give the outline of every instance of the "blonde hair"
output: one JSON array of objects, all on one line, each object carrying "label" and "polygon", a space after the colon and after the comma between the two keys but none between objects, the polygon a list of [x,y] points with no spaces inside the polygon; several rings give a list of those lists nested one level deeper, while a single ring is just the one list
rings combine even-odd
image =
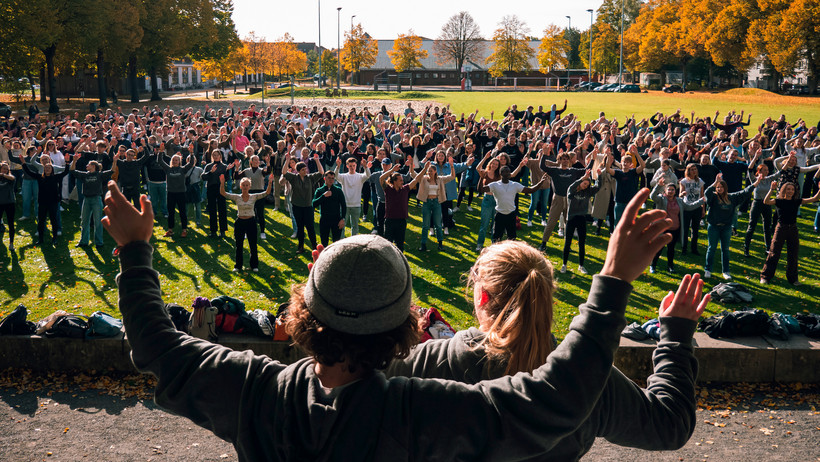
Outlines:
[{"label": "blonde hair", "polygon": [[489,358],[507,362],[506,373],[529,372],[544,364],[553,347],[551,331],[553,308],[553,293],[556,289],[552,265],[542,254],[532,247],[519,241],[503,241],[484,249],[471,269],[468,278],[468,290],[477,283],[490,295],[489,301],[482,307],[490,318],[489,326],[482,344]]},{"label": "blonde hair", "polygon": [[243,184],[247,183],[250,187],[251,183],[251,179],[247,177],[243,177],[240,181],[239,186],[240,184],[240,188],[241,188]]}]

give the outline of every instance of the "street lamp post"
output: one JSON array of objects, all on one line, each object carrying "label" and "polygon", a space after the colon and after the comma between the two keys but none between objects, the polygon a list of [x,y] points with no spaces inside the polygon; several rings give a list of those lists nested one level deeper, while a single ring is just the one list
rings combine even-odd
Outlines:
[{"label": "street lamp post", "polygon": [[317,46],[319,55],[318,62],[318,72],[319,78],[317,83],[317,87],[320,88],[322,87],[322,60],[321,37],[321,0],[318,0],[318,44]]},{"label": "street lamp post", "polygon": [[622,0],[621,3],[620,32],[620,53],[619,64],[618,85],[620,86],[622,82],[623,60],[623,30],[624,12],[624,8],[625,0]]},{"label": "street lamp post", "polygon": [[[353,35],[353,20],[356,16],[357,15],[352,15],[351,18],[350,39],[352,45]],[[353,72],[351,72],[351,84],[353,84]]]},{"label": "street lamp post", "polygon": [[590,19],[589,42],[589,60],[588,81],[591,82],[591,76],[592,54],[592,39],[593,17],[593,9],[589,9],[586,11],[590,13]]},{"label": "street lamp post", "polygon": [[341,65],[340,50],[341,52],[340,43],[340,12],[343,7],[337,7],[337,91],[340,87],[341,69]]},{"label": "street lamp post", "polygon": [[571,49],[571,45],[569,44],[571,31],[571,17],[569,16],[565,16],[568,20],[567,39],[567,43],[570,50],[568,53],[567,60],[567,85],[566,83],[567,88],[569,88],[570,80],[570,65],[569,65]]}]

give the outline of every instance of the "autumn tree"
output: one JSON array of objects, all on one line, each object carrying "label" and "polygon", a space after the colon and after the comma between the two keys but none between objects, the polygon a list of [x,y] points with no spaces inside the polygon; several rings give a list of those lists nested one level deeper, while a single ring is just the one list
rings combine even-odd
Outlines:
[{"label": "autumn tree", "polygon": [[423,42],[421,37],[417,36],[411,29],[407,34],[399,34],[397,39],[395,40],[393,49],[387,52],[396,71],[400,73],[408,69],[421,68],[423,66],[420,60],[427,58],[428,54],[427,50],[422,49]]},{"label": "autumn tree", "polygon": [[225,88],[225,81],[234,80],[237,73],[243,69],[247,60],[247,51],[245,47],[236,47],[228,56],[218,59],[209,58],[202,60],[194,60],[194,66],[200,70],[205,78],[209,80],[215,79],[220,83],[223,93]]},{"label": "autumn tree", "polygon": [[268,57],[269,55],[268,63],[271,69],[271,74],[282,76],[297,74],[307,70],[307,55],[303,52],[299,51],[290,34],[286,33],[283,37],[269,44]]},{"label": "autumn tree", "polygon": [[530,28],[520,19],[514,15],[508,15],[503,17],[493,36],[492,54],[485,61],[491,65],[489,69],[490,74],[496,77],[502,76],[506,72],[530,70],[530,61],[535,55],[535,51],[530,47],[529,40]]},{"label": "autumn tree", "polygon": [[555,68],[567,68],[569,63],[568,57],[569,53],[569,43],[563,30],[554,24],[550,24],[544,31],[544,35],[539,46],[538,61],[541,72],[546,73]]},{"label": "autumn tree", "polygon": [[[247,67],[251,69],[254,74],[258,74],[266,68],[270,57],[269,51],[270,47],[266,46],[264,37],[256,35],[255,31],[251,31],[243,40],[245,51],[246,61]],[[247,87],[247,71],[245,74],[245,83]]]},{"label": "autumn tree", "polygon": [[335,52],[331,50],[324,50],[322,53],[321,62],[324,76],[330,76],[329,80],[332,81],[332,77],[337,74],[336,70],[338,69],[339,62]]},{"label": "autumn tree", "polygon": [[479,27],[471,15],[464,10],[450,17],[442,27],[439,35],[433,43],[433,51],[439,64],[453,63],[456,69],[461,69],[465,62],[477,59],[481,54],[484,46]]},{"label": "autumn tree", "polygon": [[345,31],[345,39],[343,47],[341,51],[341,62],[344,69],[353,73],[357,72],[362,68],[366,68],[375,64],[378,54],[378,42],[370,37],[363,29],[361,24],[357,24],[350,32]]}]

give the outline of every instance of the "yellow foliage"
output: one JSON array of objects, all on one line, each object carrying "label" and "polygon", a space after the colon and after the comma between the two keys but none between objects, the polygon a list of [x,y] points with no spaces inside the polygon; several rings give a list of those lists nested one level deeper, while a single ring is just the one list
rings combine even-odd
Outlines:
[{"label": "yellow foliage", "polygon": [[554,24],[550,24],[544,31],[544,35],[539,47],[538,60],[541,72],[546,73],[557,67],[566,68],[568,65],[569,44],[566,38],[564,31]]},{"label": "yellow foliage", "polygon": [[422,39],[410,30],[408,34],[399,34],[397,39],[394,42],[394,46],[393,50],[386,52],[390,58],[396,72],[403,72],[404,70],[423,67],[420,60],[428,57],[428,51],[422,49]]},{"label": "yellow foliage", "polygon": [[341,55],[342,66],[347,70],[356,73],[359,69],[369,67],[375,64],[378,53],[378,42],[374,39],[370,38],[364,31],[360,23],[349,32],[345,32],[345,40]]}]

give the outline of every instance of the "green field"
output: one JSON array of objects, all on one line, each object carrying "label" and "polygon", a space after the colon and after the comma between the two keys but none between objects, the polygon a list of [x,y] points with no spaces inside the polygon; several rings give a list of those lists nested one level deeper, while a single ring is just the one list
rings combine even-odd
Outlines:
[{"label": "green field", "polygon": [[[188,238],[163,238],[164,218],[155,229],[155,266],[160,273],[166,301],[188,306],[197,294],[211,298],[224,294],[244,299],[248,308],[273,309],[287,298],[290,285],[305,280],[309,256],[296,254],[289,218],[268,208],[268,240],[260,243],[260,272],[233,273],[233,238],[210,240],[203,229],[192,228]],[[88,314],[98,309],[117,314],[117,294],[115,280],[119,265],[110,254],[114,243],[107,235],[103,253],[73,247],[79,237],[78,206],[73,202],[63,216],[64,234],[55,250],[49,243],[42,248],[31,245],[35,226],[32,220],[19,223],[13,255],[7,251],[7,234],[0,249],[0,315],[7,313],[21,302],[33,312],[30,319],[37,320],[57,309]],[[820,116],[820,99],[751,95],[742,96],[699,93],[694,95],[562,93],[523,92],[515,93],[450,93],[402,94],[405,98],[451,104],[455,112],[480,110],[482,116],[495,109],[500,115],[509,104],[532,105],[570,102],[568,109],[586,120],[595,117],[600,109],[620,118],[633,112],[640,118],[658,110],[673,111],[680,107],[687,113],[694,108],[698,114],[713,114],[717,107],[723,112],[743,109],[754,114],[753,122],[785,112],[791,121],[801,117],[815,124]],[[480,199],[473,202],[474,211],[456,213],[457,227],[446,241],[446,252],[417,252],[420,233],[420,208],[412,206],[407,235],[407,254],[414,276],[414,301],[423,306],[437,306],[459,330],[474,324],[471,303],[465,296],[463,275],[475,260],[475,235],[478,225]],[[742,257],[742,237],[732,238],[731,271],[737,281],[747,285],[756,297],[751,306],[773,312],[797,313],[805,310],[817,312],[820,299],[820,247],[818,236],[811,231],[815,206],[805,206],[799,224],[801,237],[800,260],[800,287],[794,287],[784,282],[785,252],[775,279],[767,286],[759,285],[759,272],[763,264],[762,232],[759,225],[750,258]],[[642,321],[656,316],[657,303],[668,290],[674,289],[683,272],[702,271],[704,258],[690,255],[677,260],[678,273],[674,277],[665,272],[665,256],[660,260],[658,274],[646,274],[637,280],[627,313],[628,321]],[[586,297],[591,278],[576,273],[556,274],[559,284],[555,316],[556,334],[562,338],[579,305]],[[607,238],[590,235],[587,240],[587,270],[598,272],[603,263]],[[533,228],[523,227],[518,237],[537,246],[542,230],[538,219]],[[548,247],[547,258],[560,268],[562,241],[554,235]],[[384,98],[398,94],[353,93],[352,97]],[[707,309],[711,313],[740,307],[712,304]],[[203,105],[201,100],[176,100],[173,105]],[[705,229],[700,232],[700,254],[705,254]],[[577,256],[574,250],[568,268],[577,270]],[[706,284],[709,288],[723,280],[715,277]],[[370,233],[371,224],[361,224],[360,229]],[[744,230],[747,216],[741,216],[740,230]],[[307,90],[299,90],[299,97],[310,97]],[[229,224],[236,211],[229,206]],[[716,260],[713,272],[719,274],[720,264]]]}]

